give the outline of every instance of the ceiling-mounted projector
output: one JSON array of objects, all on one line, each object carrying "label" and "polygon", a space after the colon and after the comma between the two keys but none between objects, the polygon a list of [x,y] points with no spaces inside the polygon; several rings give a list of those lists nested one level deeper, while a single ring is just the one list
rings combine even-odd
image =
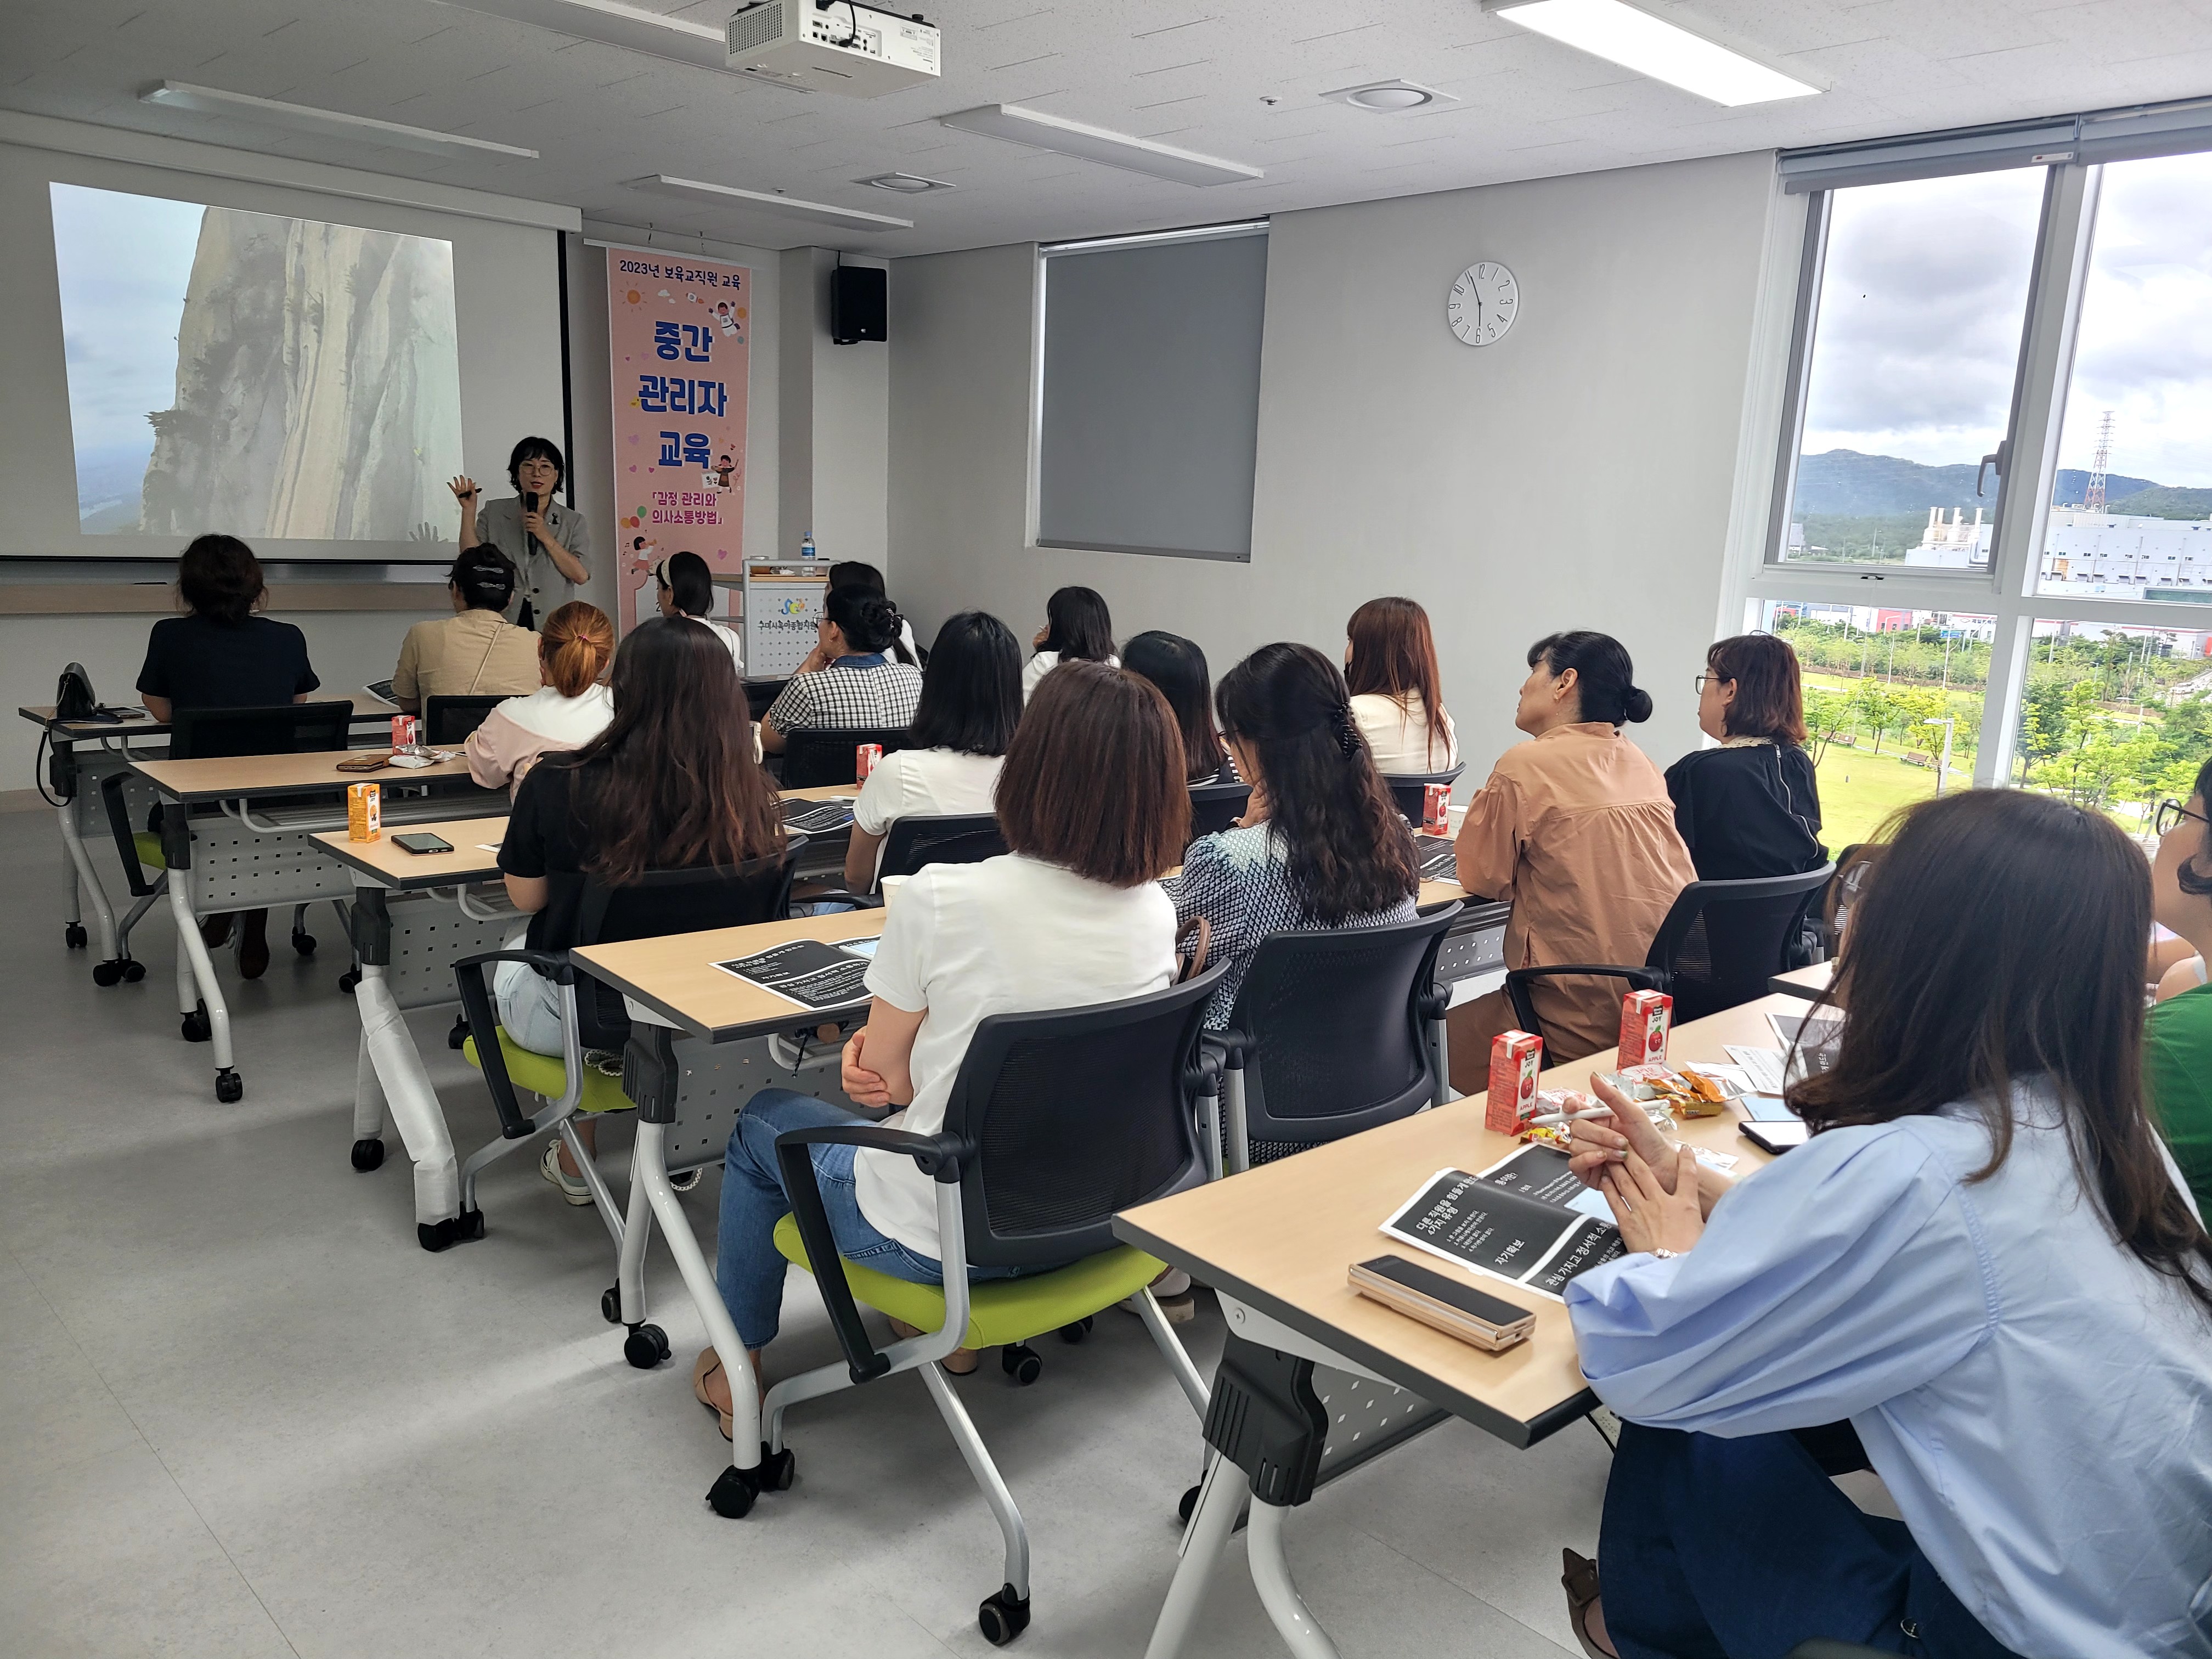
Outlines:
[{"label": "ceiling-mounted projector", "polygon": [[762,0],[732,15],[726,24],[727,65],[732,70],[799,89],[869,99],[939,77],[941,32],[918,15],[901,15],[848,0]]}]

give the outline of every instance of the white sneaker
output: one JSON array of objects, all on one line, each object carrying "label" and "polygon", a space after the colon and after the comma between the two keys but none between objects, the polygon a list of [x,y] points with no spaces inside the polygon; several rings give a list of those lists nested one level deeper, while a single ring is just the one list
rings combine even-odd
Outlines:
[{"label": "white sneaker", "polygon": [[580,1175],[571,1176],[562,1169],[559,1160],[562,1143],[556,1136],[547,1146],[540,1160],[539,1170],[544,1178],[561,1193],[567,1203],[577,1206],[591,1206],[594,1200],[590,1188]]}]

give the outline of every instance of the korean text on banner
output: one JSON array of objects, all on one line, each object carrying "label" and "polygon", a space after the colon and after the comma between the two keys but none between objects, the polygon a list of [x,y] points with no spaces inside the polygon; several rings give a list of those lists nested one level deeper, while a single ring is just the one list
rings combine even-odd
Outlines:
[{"label": "korean text on banner", "polygon": [[747,375],[753,279],[749,269],[705,258],[682,258],[610,247],[608,263],[612,417],[621,626],[625,632],[638,618],[640,592],[661,558],[687,550],[702,557],[717,576],[736,576],[741,567],[744,492]]}]

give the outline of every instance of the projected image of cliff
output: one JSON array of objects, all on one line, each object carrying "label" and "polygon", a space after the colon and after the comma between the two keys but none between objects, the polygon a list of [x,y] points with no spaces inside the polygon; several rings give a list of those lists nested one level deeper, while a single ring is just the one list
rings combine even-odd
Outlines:
[{"label": "projected image of cliff", "polygon": [[180,538],[215,530],[255,540],[295,538],[402,542],[447,535],[453,503],[442,481],[460,467],[461,436],[451,244],[443,240],[58,184],[50,186],[82,532]]}]

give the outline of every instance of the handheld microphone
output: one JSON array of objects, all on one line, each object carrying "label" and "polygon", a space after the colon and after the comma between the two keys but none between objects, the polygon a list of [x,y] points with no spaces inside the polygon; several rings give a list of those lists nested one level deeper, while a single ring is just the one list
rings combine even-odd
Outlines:
[{"label": "handheld microphone", "polygon": [[[538,513],[540,509],[540,499],[538,491],[523,491],[522,499],[526,513]],[[532,534],[526,537],[528,548],[532,553],[542,551],[542,546],[536,536]]]}]

